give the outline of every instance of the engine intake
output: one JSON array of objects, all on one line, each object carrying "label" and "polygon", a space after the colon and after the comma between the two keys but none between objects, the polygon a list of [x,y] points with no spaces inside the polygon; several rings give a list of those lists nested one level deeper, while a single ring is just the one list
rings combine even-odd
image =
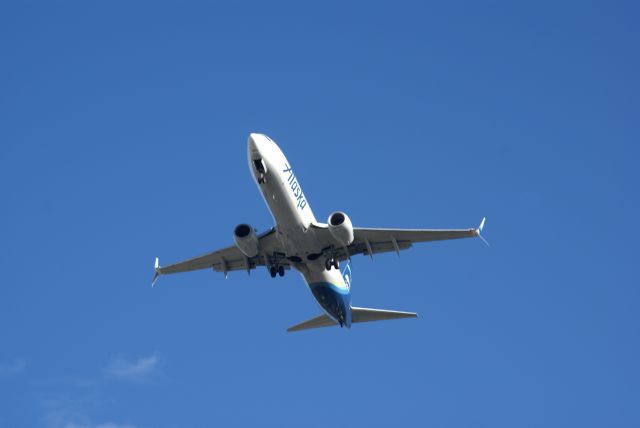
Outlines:
[{"label": "engine intake", "polygon": [[245,256],[250,257],[255,257],[259,252],[259,242],[254,229],[250,225],[246,224],[239,224],[234,230],[234,239],[235,243],[238,248]]},{"label": "engine intake", "polygon": [[329,215],[328,223],[329,231],[333,237],[341,246],[345,247],[351,244],[354,239],[354,233],[352,224],[350,219],[345,212],[336,211]]}]

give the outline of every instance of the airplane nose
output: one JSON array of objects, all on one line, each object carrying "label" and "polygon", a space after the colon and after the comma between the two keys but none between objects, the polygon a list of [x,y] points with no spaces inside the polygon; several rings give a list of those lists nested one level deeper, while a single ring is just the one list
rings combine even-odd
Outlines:
[{"label": "airplane nose", "polygon": [[249,152],[259,153],[259,134],[253,133],[252,132],[249,136],[247,143]]},{"label": "airplane nose", "polygon": [[249,155],[256,155],[262,157],[267,156],[267,154],[273,152],[274,144],[270,138],[264,134],[256,133],[251,133],[248,138],[247,144],[248,148]]}]

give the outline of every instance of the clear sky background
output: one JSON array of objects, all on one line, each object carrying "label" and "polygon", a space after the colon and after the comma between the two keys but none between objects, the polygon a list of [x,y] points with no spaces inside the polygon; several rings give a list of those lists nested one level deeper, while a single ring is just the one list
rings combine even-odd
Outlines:
[{"label": "clear sky background", "polygon": [[[53,2],[4,2],[0,10],[0,427],[167,427],[244,426],[640,427],[639,204],[639,11],[636,2],[447,2],[435,4],[393,2],[239,3],[232,7],[182,2],[57,1]],[[231,244],[234,225],[247,221],[262,232],[273,223],[250,175],[245,155],[248,133],[263,132],[275,139],[288,157],[320,222],[336,209],[347,211],[355,225],[374,227],[475,227],[484,215],[489,249],[479,239],[423,244],[407,252],[353,259],[353,304],[419,312],[421,318],[287,334],[284,329],[320,313],[298,273],[272,280],[264,269],[228,276],[206,271],[164,277],[151,289],[154,256],[166,264]]]}]

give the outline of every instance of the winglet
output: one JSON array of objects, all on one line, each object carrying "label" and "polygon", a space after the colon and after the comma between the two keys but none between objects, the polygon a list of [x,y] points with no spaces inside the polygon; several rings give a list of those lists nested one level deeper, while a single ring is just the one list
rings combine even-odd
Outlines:
[{"label": "winglet", "polygon": [[155,284],[157,280],[161,274],[160,269],[158,256],[155,259],[154,269],[155,271],[151,286],[154,287]]},{"label": "winglet", "polygon": [[476,230],[475,231],[477,236],[489,247],[490,247],[490,245],[487,240],[483,237],[481,233],[485,224],[486,217],[483,217],[483,218],[480,224]]}]

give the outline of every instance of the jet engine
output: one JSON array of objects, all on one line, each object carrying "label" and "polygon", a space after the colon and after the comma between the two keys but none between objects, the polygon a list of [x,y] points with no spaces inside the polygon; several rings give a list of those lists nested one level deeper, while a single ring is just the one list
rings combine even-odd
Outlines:
[{"label": "jet engine", "polygon": [[234,230],[234,239],[235,243],[238,248],[245,256],[249,257],[253,257],[257,255],[259,251],[259,242],[254,229],[250,225],[246,224],[239,224]]},{"label": "jet engine", "polygon": [[354,230],[350,219],[344,212],[336,211],[329,216],[328,223],[329,230],[334,239],[339,242],[341,246],[345,247],[351,244],[354,239]]}]

